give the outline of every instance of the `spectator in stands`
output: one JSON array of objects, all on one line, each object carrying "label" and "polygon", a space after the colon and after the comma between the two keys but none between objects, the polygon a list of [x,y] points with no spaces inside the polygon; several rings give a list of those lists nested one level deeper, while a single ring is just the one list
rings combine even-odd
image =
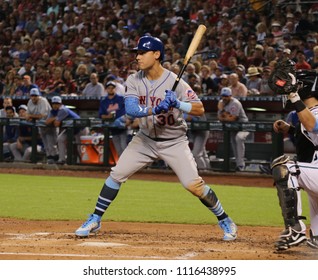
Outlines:
[{"label": "spectator in stands", "polygon": [[235,73],[238,75],[239,81],[240,82],[245,85],[247,84],[247,79],[245,75],[245,70],[246,70],[244,66],[245,65],[239,64],[238,64],[236,68]]},{"label": "spectator in stands", "polygon": [[303,51],[302,50],[298,50],[296,54],[296,59],[297,61],[295,65],[295,68],[299,70],[310,70],[311,68],[310,64],[306,61],[306,57]]},{"label": "spectator in stands", "polygon": [[229,86],[231,89],[233,98],[234,97],[246,97],[247,95],[247,88],[243,83],[239,82],[239,76],[235,73],[233,73],[229,75]]},{"label": "spectator in stands", "polygon": [[[248,58],[252,57],[255,50],[255,48],[257,44],[257,38],[255,34],[253,33],[249,35],[247,43],[244,48],[244,53],[247,58]],[[247,64],[246,66],[248,66]]]},{"label": "spectator in stands", "polygon": [[268,81],[272,70],[270,66],[265,66],[267,67],[264,67],[262,72],[261,77],[260,94],[263,95],[272,95],[274,94],[273,90],[269,87]]},{"label": "spectator in stands", "polygon": [[44,92],[48,85],[50,80],[50,76],[49,72],[46,68],[44,64],[41,63],[37,65],[36,70],[35,83],[38,87],[40,91],[40,92]]},{"label": "spectator in stands", "polygon": [[47,99],[41,96],[39,91],[36,87],[30,90],[30,99],[27,104],[27,111],[26,120],[31,122],[42,121],[39,125],[39,133],[43,143],[46,154],[48,164],[54,164],[58,159],[58,154],[56,145],[57,143],[57,129],[52,126],[46,126],[45,121],[52,108]]},{"label": "spectator in stands", "polygon": [[254,66],[250,66],[248,69],[248,74],[247,72],[246,76],[248,79],[247,83],[246,85],[248,90],[248,94],[251,95],[259,94],[260,92],[261,79],[260,77],[261,73],[259,72],[258,68]]},{"label": "spectator in stands", "polygon": [[[221,98],[218,104],[218,113],[217,111],[219,121],[224,122],[248,122],[248,119],[242,105],[238,99],[232,97],[232,92],[230,88],[224,87],[221,91]],[[231,131],[231,144],[234,155],[236,162],[236,171],[243,171],[245,167],[245,163],[244,159],[245,153],[245,142],[247,138],[250,133],[246,131]]]},{"label": "spectator in stands", "polygon": [[202,94],[206,96],[212,95],[217,92],[217,87],[213,80],[211,76],[210,67],[207,65],[202,65],[201,70],[201,84]]},{"label": "spectator in stands", "polygon": [[101,98],[103,95],[104,97],[104,91],[105,91],[104,87],[102,83],[98,82],[98,76],[96,73],[92,73],[90,76],[90,81],[85,87],[83,90],[82,95],[86,97],[88,97]]},{"label": "spectator in stands", "polygon": [[113,121],[113,129],[112,127],[111,132],[113,139],[113,143],[119,157],[127,145],[127,126],[131,124],[132,121],[126,117],[124,101],[124,96],[116,94],[116,83],[112,81],[108,81],[106,87],[107,95],[101,100],[99,108],[99,117],[103,120]]},{"label": "spectator in stands", "polygon": [[31,81],[33,81],[34,75],[34,69],[33,64],[31,60],[32,59],[27,59],[23,65],[18,71],[17,73],[21,76],[29,75],[28,76],[30,77]]},{"label": "spectator in stands", "polygon": [[229,75],[230,74],[234,72],[235,72],[235,70],[238,64],[237,59],[236,57],[232,56],[233,57],[229,57],[228,62],[228,66],[226,67],[224,67],[224,72]]},{"label": "spectator in stands", "polygon": [[31,78],[29,75],[24,75],[23,78],[23,84],[21,88],[22,94],[22,96],[29,96],[30,94],[31,89],[35,88],[38,89],[38,86],[37,85],[32,83]]},{"label": "spectator in stands", "polygon": [[[14,158],[14,161],[18,162],[22,161],[23,162],[29,162],[31,158],[32,148],[32,126],[26,123],[24,123],[20,121],[20,125],[18,127],[18,137],[16,142],[10,144],[10,150]],[[20,120],[24,120],[26,119],[27,111],[27,106],[23,104],[18,107],[18,113]],[[38,153],[42,151],[41,141],[39,138],[36,147]]]},{"label": "spectator in stands", "polygon": [[65,88],[65,86],[64,82],[62,78],[63,73],[62,72],[62,68],[60,67],[55,67],[53,71],[53,74],[51,79],[49,79],[49,80],[46,87],[44,91],[45,92],[45,96],[50,96],[59,95],[63,93]]},{"label": "spectator in stands", "polygon": [[220,93],[222,88],[224,87],[228,87],[229,85],[229,78],[227,74],[222,74],[220,77],[220,79],[218,85],[218,94]]},{"label": "spectator in stands", "polygon": [[90,78],[88,70],[86,65],[84,64],[79,64],[76,70],[75,75],[75,79],[77,86],[77,92],[78,94],[82,94],[82,92],[87,84],[90,82]]},{"label": "spectator in stands", "polygon": [[[46,125],[55,127],[59,129],[59,133],[57,137],[58,151],[58,155],[59,153],[57,164],[65,165],[66,162],[67,150],[67,134],[66,129],[62,127],[63,121],[66,121],[76,119],[80,119],[80,116],[62,104],[62,100],[60,96],[54,96],[51,101],[52,105],[52,109],[49,114],[46,120]],[[86,127],[82,128],[74,128],[74,134],[75,142],[77,146],[78,156],[80,155],[80,137],[83,136],[88,135],[89,131],[90,130]]]},{"label": "spectator in stands", "polygon": [[252,54],[247,60],[247,65],[248,67],[252,65],[258,67],[259,67],[263,66],[264,62],[264,58],[263,54],[264,50],[263,46],[259,44],[256,44],[254,50]]},{"label": "spectator in stands", "polygon": [[221,53],[221,49],[219,45],[217,43],[217,37],[214,35],[209,35],[207,39],[207,46],[204,47],[203,51],[209,52],[207,54],[203,54],[202,58],[205,59],[210,57],[208,56],[213,56],[217,58],[219,58]]},{"label": "spectator in stands", "polygon": [[65,69],[63,73],[63,81],[65,86],[64,87],[62,91],[62,94],[65,95],[76,95],[77,91],[77,86],[75,81],[73,78],[71,71],[67,69]]},{"label": "spectator in stands", "polygon": [[10,96],[14,95],[16,87],[15,77],[16,73],[14,69],[13,69],[9,71],[8,71],[5,77],[4,84],[5,88],[4,89],[4,96]]},{"label": "spectator in stands", "polygon": [[219,59],[219,63],[224,67],[228,66],[229,57],[236,57],[236,51],[234,47],[234,42],[232,38],[227,38],[224,44],[224,47]]},{"label": "spectator in stands", "polygon": [[271,61],[277,60],[277,56],[275,48],[271,47],[273,46],[268,46],[267,48],[266,46],[264,57],[264,65],[268,66]]},{"label": "spectator in stands", "polygon": [[106,76],[106,79],[104,84],[105,84],[106,86],[107,82],[111,81],[115,82],[116,86],[116,93],[122,95],[124,95],[125,91],[125,86],[119,81],[118,81],[116,76],[111,74],[110,74]]}]

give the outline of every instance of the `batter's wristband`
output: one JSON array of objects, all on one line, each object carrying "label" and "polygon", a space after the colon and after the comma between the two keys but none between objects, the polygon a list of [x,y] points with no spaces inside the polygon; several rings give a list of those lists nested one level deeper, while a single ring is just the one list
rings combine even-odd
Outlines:
[{"label": "batter's wristband", "polygon": [[304,110],[305,108],[306,110],[306,105],[304,104],[302,100],[300,100],[296,101],[294,104],[293,102],[296,112],[300,112]]},{"label": "batter's wristband", "polygon": [[191,112],[192,108],[192,104],[190,102],[186,102],[180,101],[180,105],[178,109],[184,112],[189,113]]}]

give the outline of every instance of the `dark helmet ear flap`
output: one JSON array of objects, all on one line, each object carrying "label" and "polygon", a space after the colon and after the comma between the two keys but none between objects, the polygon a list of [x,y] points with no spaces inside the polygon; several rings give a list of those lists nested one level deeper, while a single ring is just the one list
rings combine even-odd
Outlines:
[{"label": "dark helmet ear flap", "polygon": [[304,100],[308,98],[313,97],[318,98],[318,74],[316,71],[310,70],[300,70],[295,73],[299,83],[300,81],[302,84],[298,91],[299,94],[301,99]]}]

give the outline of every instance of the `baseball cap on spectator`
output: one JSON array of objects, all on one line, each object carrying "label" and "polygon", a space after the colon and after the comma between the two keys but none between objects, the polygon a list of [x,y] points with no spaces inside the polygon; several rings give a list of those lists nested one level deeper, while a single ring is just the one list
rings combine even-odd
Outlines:
[{"label": "baseball cap on spectator", "polygon": [[65,63],[65,65],[69,66],[73,66],[73,62],[71,60],[67,60]]},{"label": "baseball cap on spectator", "polygon": [[286,48],[282,51],[284,52],[282,53],[291,54],[291,50],[289,48]]},{"label": "baseball cap on spectator", "polygon": [[76,49],[76,51],[77,55],[81,56],[85,56],[84,55],[86,51],[84,47],[80,46],[79,45]]},{"label": "baseball cap on spectator", "polygon": [[259,50],[264,51],[264,49],[262,45],[258,44],[255,45],[255,50]]},{"label": "baseball cap on spectator", "polygon": [[307,42],[310,43],[317,43],[317,40],[315,38],[309,37],[308,36]]},{"label": "baseball cap on spectator", "polygon": [[86,38],[83,38],[82,42],[83,44],[86,43],[91,43],[91,39],[88,37],[84,37]]},{"label": "baseball cap on spectator", "polygon": [[223,12],[222,17],[224,17],[228,18],[229,16],[229,14],[228,13],[224,13]]},{"label": "baseball cap on spectator", "polygon": [[232,92],[230,88],[228,87],[223,87],[221,90],[221,91],[220,95],[226,97],[232,96]]},{"label": "baseball cap on spectator", "polygon": [[240,64],[239,63],[236,67],[237,70],[244,72],[245,70],[245,69],[244,65]]},{"label": "baseball cap on spectator", "polygon": [[107,87],[111,86],[116,87],[116,83],[112,81],[108,81],[110,82],[107,82],[105,87],[107,88]]},{"label": "baseball cap on spectator", "polygon": [[228,77],[228,75],[226,74],[222,74],[220,77],[220,79],[227,79]]},{"label": "baseball cap on spectator", "polygon": [[54,103],[61,104],[62,102],[62,101],[61,97],[57,96],[53,96],[51,101],[53,105]]},{"label": "baseball cap on spectator", "polygon": [[66,56],[70,56],[71,55],[71,51],[68,49],[66,49],[62,51],[62,54]]},{"label": "baseball cap on spectator", "polygon": [[23,110],[27,111],[27,106],[23,104],[18,107],[18,111],[21,109],[25,109]]},{"label": "baseball cap on spectator", "polygon": [[108,74],[110,75],[107,75],[106,79],[109,80],[116,80],[116,76],[112,74]]},{"label": "baseball cap on spectator", "polygon": [[184,21],[183,17],[179,16],[178,18],[177,16],[177,22],[179,20],[180,21]]},{"label": "baseball cap on spectator", "polygon": [[281,27],[281,24],[278,22],[273,22],[271,25],[271,27]]},{"label": "baseball cap on spectator", "polygon": [[32,88],[30,91],[30,96],[40,96],[40,93],[38,89],[36,88]]},{"label": "baseball cap on spectator", "polygon": [[57,20],[56,24],[57,23],[58,24],[62,24],[64,22],[61,20]]}]

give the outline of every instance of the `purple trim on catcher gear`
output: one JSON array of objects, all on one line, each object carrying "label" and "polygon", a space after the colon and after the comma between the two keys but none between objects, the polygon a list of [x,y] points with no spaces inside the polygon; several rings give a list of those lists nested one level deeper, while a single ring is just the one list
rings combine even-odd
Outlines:
[{"label": "purple trim on catcher gear", "polygon": [[144,117],[149,115],[148,112],[150,107],[141,106],[139,103],[139,102],[138,98],[134,97],[126,97],[125,100],[125,104],[126,114],[134,118],[139,118]]}]

